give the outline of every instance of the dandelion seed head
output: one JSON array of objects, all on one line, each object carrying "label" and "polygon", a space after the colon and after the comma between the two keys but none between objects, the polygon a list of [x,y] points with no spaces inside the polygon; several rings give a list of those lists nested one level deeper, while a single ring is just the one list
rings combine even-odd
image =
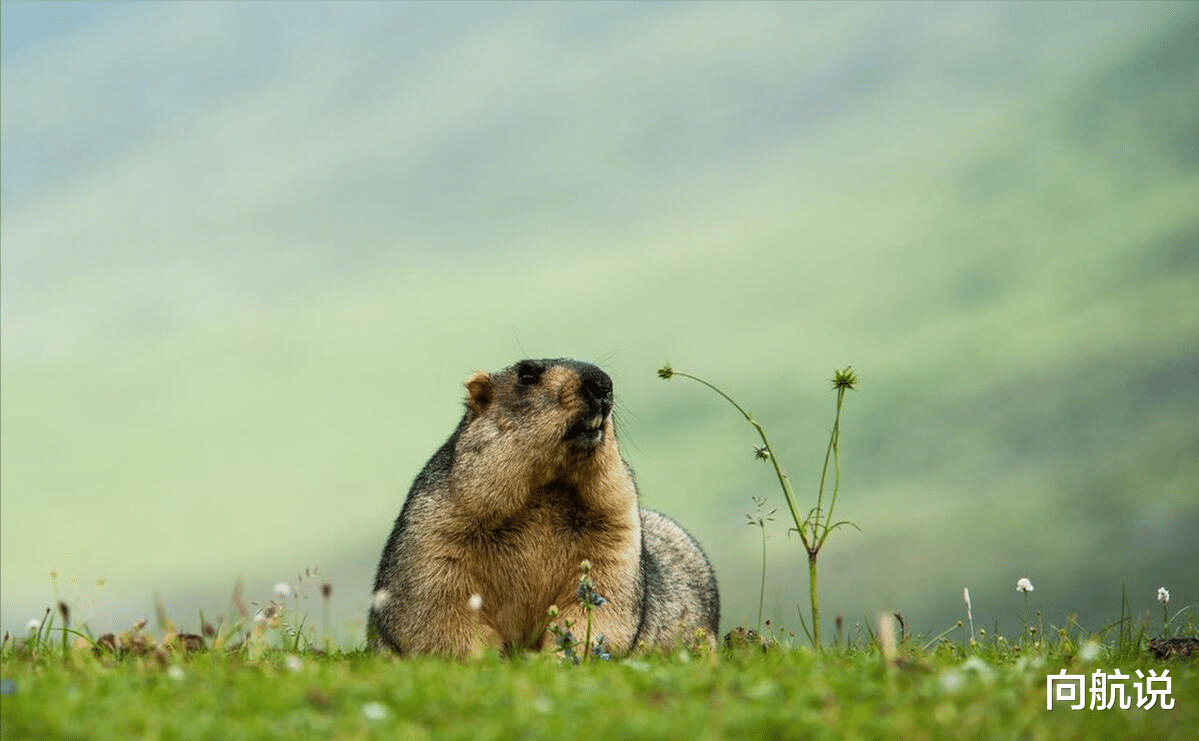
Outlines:
[{"label": "dandelion seed head", "polygon": [[379,589],[373,594],[372,603],[374,609],[379,610],[383,608],[386,605],[390,598],[389,592],[385,589]]},{"label": "dandelion seed head", "polygon": [[962,673],[956,669],[951,668],[942,672],[939,678],[943,691],[949,694],[956,694],[961,688],[964,683],[964,678]]},{"label": "dandelion seed head", "polygon": [[1020,578],[1016,585],[1016,590],[1023,593],[1026,593],[1034,591],[1034,586],[1028,578]]},{"label": "dandelion seed head", "polygon": [[30,632],[34,632],[38,630],[41,626],[41,622],[35,618],[29,620],[26,627]]},{"label": "dandelion seed head", "polygon": [[178,665],[172,665],[167,671],[168,676],[175,681],[182,681],[185,677],[185,673],[182,667]]},{"label": "dandelion seed head", "polygon": [[483,599],[481,595],[476,593],[471,595],[467,603],[470,610],[474,612],[479,612],[483,605]]},{"label": "dandelion seed head", "polygon": [[287,669],[293,672],[299,672],[303,667],[303,661],[300,656],[293,654],[289,654],[285,659],[285,665]]},{"label": "dandelion seed head", "polygon": [[364,704],[362,708],[362,712],[365,718],[370,721],[378,721],[383,719],[387,716],[388,712],[386,707],[380,703],[372,701]]},{"label": "dandelion seed head", "polygon": [[293,590],[291,585],[285,582],[277,582],[274,587],[274,594],[280,598],[287,598],[293,595]]},{"label": "dandelion seed head", "polygon": [[1157,601],[1164,605],[1168,604],[1170,598],[1170,594],[1168,590],[1164,586],[1158,588],[1157,595]]}]

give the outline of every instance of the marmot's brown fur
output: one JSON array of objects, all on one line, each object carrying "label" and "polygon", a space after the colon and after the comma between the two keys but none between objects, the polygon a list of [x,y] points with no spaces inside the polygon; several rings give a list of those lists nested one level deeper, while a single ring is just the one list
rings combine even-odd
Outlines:
[{"label": "marmot's brown fur", "polygon": [[491,645],[506,651],[542,647],[547,641],[547,609],[554,604],[561,610],[555,621],[585,620],[577,595],[581,561],[590,561],[595,590],[608,601],[592,612],[592,636],[603,635],[608,649],[623,652],[640,646],[668,647],[700,640],[712,646],[718,631],[719,601],[714,572],[695,540],[662,514],[640,509],[632,473],[618,451],[612,419],[612,379],[595,365],[569,360],[525,360],[492,374],[477,371],[467,382],[466,412],[457,429],[416,478],[381,556],[369,622],[369,644],[401,652],[476,655]]}]

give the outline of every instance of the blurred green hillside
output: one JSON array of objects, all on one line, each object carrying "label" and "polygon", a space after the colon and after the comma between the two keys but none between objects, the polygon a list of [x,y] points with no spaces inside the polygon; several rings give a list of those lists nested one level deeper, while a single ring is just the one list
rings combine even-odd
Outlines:
[{"label": "blurred green hillside", "polygon": [[[715,381],[760,417],[801,493],[813,493],[832,415],[831,370],[852,363],[863,381],[845,402],[841,514],[861,526],[834,537],[822,561],[825,614],[902,610],[915,630],[939,632],[961,616],[961,587],[972,590],[976,623],[1015,625],[1019,576],[1035,582],[1032,604],[1058,625],[1073,611],[1091,628],[1119,617],[1122,584],[1138,614],[1165,584],[1180,607],[1199,599],[1199,113],[1199,6],[1192,4],[363,5],[339,14],[322,5],[122,7],[65,34],[4,54],[0,134],[3,156],[0,532],[1,624],[18,630],[53,598],[48,571],[59,571],[63,596],[88,604],[95,578],[106,580],[93,611],[98,624],[148,615],[155,590],[182,621],[198,606],[219,610],[239,574],[253,599],[311,565],[333,581],[338,620],[362,615],[377,557],[412,477],[457,423],[464,378],[526,356],[571,356],[599,361],[616,379],[622,442],[648,505],[676,516],[706,545],[721,579],[726,627],[755,620],[760,535],[743,524],[756,495],[780,507],[771,535],[767,615],[793,627],[805,577],[801,547],[787,535],[771,469],[752,460],[753,433],[721,399],[694,384],[655,378],[663,362]],[[5,1],[3,26],[20,21]]]}]

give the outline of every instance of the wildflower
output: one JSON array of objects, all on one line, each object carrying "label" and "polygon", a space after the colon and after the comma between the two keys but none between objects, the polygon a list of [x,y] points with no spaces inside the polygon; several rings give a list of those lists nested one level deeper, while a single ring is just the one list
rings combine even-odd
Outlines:
[{"label": "wildflower", "polygon": [[557,650],[568,651],[572,649],[577,644],[577,640],[570,630],[563,630],[556,635]]},{"label": "wildflower", "polygon": [[388,591],[384,589],[378,589],[373,595],[372,602],[374,609],[379,610],[383,608],[387,603],[390,596]]},{"label": "wildflower", "polygon": [[370,721],[378,721],[384,719],[387,714],[387,708],[379,702],[372,701],[364,704],[362,708],[362,712],[365,718]]},{"label": "wildflower", "polygon": [[278,582],[274,587],[274,592],[276,596],[282,599],[285,599],[293,595],[293,589],[287,582]]},{"label": "wildflower", "polygon": [[599,634],[596,638],[595,642],[592,648],[592,655],[598,659],[607,661],[612,659],[606,643],[606,636],[603,634]]},{"label": "wildflower", "polygon": [[597,608],[603,606],[608,600],[595,590],[594,586],[588,577],[584,577],[580,579],[576,594],[581,605],[585,607],[593,607]]},{"label": "wildflower", "polygon": [[851,366],[841,370],[835,370],[833,379],[832,380],[834,390],[851,390],[855,388],[858,379]]},{"label": "wildflower", "polygon": [[1169,602],[1170,596],[1169,592],[1164,586],[1158,588],[1157,595],[1157,599],[1161,604],[1165,605]]},{"label": "wildflower", "polygon": [[961,671],[951,668],[942,672],[939,678],[943,691],[947,694],[956,694],[964,684],[964,677]]},{"label": "wildflower", "polygon": [[1016,590],[1026,594],[1029,592],[1034,591],[1034,586],[1028,578],[1020,578],[1016,585]]},{"label": "wildflower", "polygon": [[961,664],[960,669],[964,672],[973,672],[981,679],[985,681],[989,681],[993,674],[993,669],[977,656],[971,656]]},{"label": "wildflower", "polygon": [[483,601],[481,595],[477,594],[472,594],[468,600],[468,606],[471,611],[478,612],[482,609]]}]

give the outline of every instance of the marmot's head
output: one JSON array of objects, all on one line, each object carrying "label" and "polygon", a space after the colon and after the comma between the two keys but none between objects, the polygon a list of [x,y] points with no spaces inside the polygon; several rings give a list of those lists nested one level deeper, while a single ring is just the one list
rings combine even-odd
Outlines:
[{"label": "marmot's head", "polygon": [[569,359],[523,360],[495,373],[477,372],[467,380],[466,418],[459,444],[474,453],[483,452],[491,464],[512,468],[528,465],[535,478],[553,479],[561,476],[564,470],[584,464],[602,450],[615,450],[615,436],[612,422],[613,386],[610,376],[594,365]]}]

